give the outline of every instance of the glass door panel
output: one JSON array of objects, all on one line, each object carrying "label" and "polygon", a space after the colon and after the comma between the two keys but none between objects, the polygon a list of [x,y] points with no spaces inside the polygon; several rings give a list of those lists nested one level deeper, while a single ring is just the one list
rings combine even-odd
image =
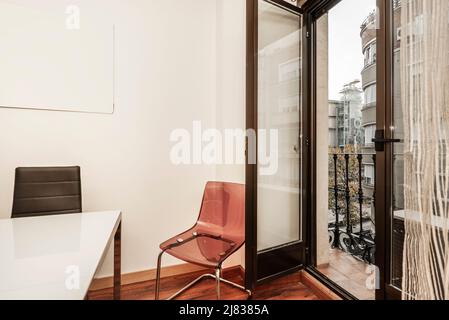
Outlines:
[{"label": "glass door panel", "polygon": [[316,191],[315,260],[313,265],[320,274],[346,294],[361,300],[375,300],[375,287],[373,283],[376,246],[375,219],[376,152],[373,140],[377,127],[377,51],[376,0],[347,0],[331,4],[314,22],[314,58],[316,62],[315,81],[316,134],[315,143]]},{"label": "glass door panel", "polygon": [[301,35],[301,17],[261,0],[259,0],[259,57],[258,102],[259,154],[258,169],[258,237],[257,246],[259,251],[265,250],[301,240],[300,221],[300,158],[301,151],[300,136],[301,99],[299,90],[301,83],[300,67],[301,55],[300,49]]},{"label": "glass door panel", "polygon": [[404,226],[404,158],[403,154],[404,148],[404,120],[401,102],[401,28],[401,1],[392,0],[393,33],[392,37],[393,43],[393,100],[392,115],[393,123],[391,127],[393,138],[402,141],[393,144],[392,149],[393,149],[391,157],[392,165],[392,196],[391,200],[392,204],[392,211],[390,223],[391,236],[390,280],[390,285],[398,289],[402,288],[403,248],[405,231]]},{"label": "glass door panel", "polygon": [[257,144],[258,150],[257,173],[257,201],[256,205],[257,219],[255,251],[257,251],[256,275],[257,281],[263,281],[275,275],[291,272],[300,268],[304,261],[304,248],[302,230],[303,161],[304,155],[303,129],[301,124],[303,115],[302,108],[302,18],[299,8],[281,1],[273,1],[257,0],[257,45],[255,49],[257,58],[257,121],[258,135]]}]

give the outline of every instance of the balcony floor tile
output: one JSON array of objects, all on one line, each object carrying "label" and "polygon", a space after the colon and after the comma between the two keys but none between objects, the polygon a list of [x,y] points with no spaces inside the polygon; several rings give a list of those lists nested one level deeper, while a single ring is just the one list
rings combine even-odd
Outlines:
[{"label": "balcony floor tile", "polygon": [[366,273],[368,265],[367,264],[355,258],[349,254],[338,249],[330,249],[329,260],[329,265],[318,267],[319,271],[331,280],[361,300],[375,300],[375,291],[368,289],[366,283],[370,275]]}]

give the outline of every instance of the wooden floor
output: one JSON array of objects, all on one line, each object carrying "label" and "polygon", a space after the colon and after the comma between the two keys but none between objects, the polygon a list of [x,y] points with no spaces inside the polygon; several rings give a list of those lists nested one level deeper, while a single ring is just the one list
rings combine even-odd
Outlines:
[{"label": "wooden floor", "polygon": [[[254,294],[253,299],[256,300],[319,300],[318,296],[310,289],[300,282],[301,278],[300,272],[296,274],[279,279],[267,284],[260,286]],[[154,300],[155,281],[149,281],[122,286],[122,300]],[[215,285],[215,281],[211,279],[206,279],[189,290],[178,298],[180,300],[216,300]],[[185,275],[172,277],[161,280],[161,299],[165,299],[179,290],[191,281],[200,276],[204,272],[198,272]],[[221,290],[221,298],[224,300],[243,300],[247,299],[247,295],[241,291],[222,283]],[[109,300],[113,298],[112,289],[103,289],[105,290],[90,291],[88,295],[88,300]],[[231,281],[239,284],[243,284],[243,279],[239,270],[232,270],[224,273],[224,278]]]},{"label": "wooden floor", "polygon": [[349,254],[337,249],[330,249],[330,262],[328,266],[324,267],[320,267],[317,269],[331,280],[359,299],[362,300],[375,300],[375,291],[373,290],[367,289],[367,281],[370,276],[367,272],[367,264],[353,257]]}]

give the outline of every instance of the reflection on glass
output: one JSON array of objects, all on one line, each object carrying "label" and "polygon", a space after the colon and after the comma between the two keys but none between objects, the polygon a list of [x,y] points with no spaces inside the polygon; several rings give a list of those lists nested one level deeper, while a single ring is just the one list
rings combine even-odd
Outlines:
[{"label": "reflection on glass", "polygon": [[301,99],[300,95],[301,79],[301,54],[300,50],[301,32],[301,18],[294,14],[278,8],[263,1],[259,1],[259,35],[258,124],[260,132],[258,144],[260,153],[272,159],[267,165],[259,156],[258,178],[258,251],[263,250],[300,240],[300,183],[301,179],[300,164],[301,146],[300,135]]},{"label": "reflection on glass", "polygon": [[[390,283],[397,288],[401,288],[402,280],[402,260],[403,254],[404,232],[404,164],[403,151],[404,147],[403,143],[397,143],[393,145],[393,167],[392,184],[393,188],[392,207],[393,212],[391,224],[392,224],[391,245],[391,276]],[[394,85],[393,90],[394,97],[393,114],[394,127],[391,128],[394,134],[394,138],[404,140],[404,122],[401,101],[401,83],[400,72],[401,68],[400,64],[401,46],[401,1],[393,0],[393,14],[394,20],[393,33],[393,46],[394,50],[393,55],[393,64],[394,68],[393,81]]]}]

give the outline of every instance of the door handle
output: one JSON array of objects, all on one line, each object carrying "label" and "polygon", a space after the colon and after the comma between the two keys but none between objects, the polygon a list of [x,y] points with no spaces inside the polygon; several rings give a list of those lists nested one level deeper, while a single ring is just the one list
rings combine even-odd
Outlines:
[{"label": "door handle", "polygon": [[372,139],[372,142],[375,143],[375,148],[376,152],[381,152],[385,151],[385,144],[390,143],[399,143],[402,141],[399,139],[386,139],[385,136],[385,132],[382,128],[381,130],[376,130],[375,137],[376,138]]}]

